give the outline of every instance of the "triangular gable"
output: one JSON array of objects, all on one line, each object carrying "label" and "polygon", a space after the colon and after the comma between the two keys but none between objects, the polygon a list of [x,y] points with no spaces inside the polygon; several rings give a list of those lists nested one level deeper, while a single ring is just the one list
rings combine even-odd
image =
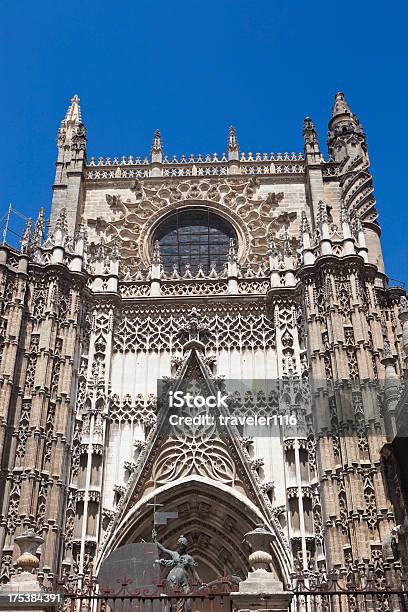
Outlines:
[{"label": "triangular gable", "polygon": [[[192,474],[196,474],[233,487],[239,487],[261,510],[270,523],[276,523],[272,510],[261,490],[259,477],[251,467],[247,450],[240,444],[238,431],[233,426],[219,425],[218,419],[216,429],[204,425],[197,428],[179,428],[169,429],[167,413],[162,412],[162,419],[147,437],[146,443],[137,460],[137,468],[129,480],[127,488],[118,505],[116,515],[109,529],[111,533],[128,513],[138,500],[142,498],[145,490],[150,490]],[[219,389],[208,367],[201,357],[201,343],[192,341],[182,365],[178,368],[177,379],[168,381],[174,394],[192,383],[198,385],[202,391],[207,390],[208,394],[216,396]]]}]

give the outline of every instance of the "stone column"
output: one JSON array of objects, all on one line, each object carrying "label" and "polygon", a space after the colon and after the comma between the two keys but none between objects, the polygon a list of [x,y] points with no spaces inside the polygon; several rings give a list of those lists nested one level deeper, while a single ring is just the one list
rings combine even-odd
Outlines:
[{"label": "stone column", "polygon": [[249,562],[251,569],[246,580],[240,582],[238,592],[231,593],[233,607],[240,612],[246,612],[258,610],[280,612],[288,611],[293,594],[285,590],[282,583],[274,571],[271,571],[273,560],[270,552],[270,544],[275,536],[263,525],[244,535],[246,540],[250,545],[253,552],[249,557]]}]

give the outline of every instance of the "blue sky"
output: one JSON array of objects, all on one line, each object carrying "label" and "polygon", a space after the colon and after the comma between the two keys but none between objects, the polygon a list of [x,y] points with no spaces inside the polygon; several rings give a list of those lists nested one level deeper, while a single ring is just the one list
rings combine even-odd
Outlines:
[{"label": "blue sky", "polygon": [[16,209],[33,216],[41,205],[50,208],[58,126],[74,93],[80,95],[83,118],[88,130],[88,155],[146,155],[155,129],[161,128],[167,154],[223,152],[229,124],[235,124],[242,151],[302,151],[302,121],[310,114],[318,127],[322,149],[326,151],[326,134],[334,93],[342,89],[367,134],[383,238],[383,245],[387,274],[408,284],[406,176],[408,172],[407,155],[407,59],[405,26],[408,10],[402,2],[310,2],[281,0],[184,2],[84,1],[80,3],[50,1],[4,0],[0,3],[0,61],[2,88],[0,190],[0,215],[11,201]]}]

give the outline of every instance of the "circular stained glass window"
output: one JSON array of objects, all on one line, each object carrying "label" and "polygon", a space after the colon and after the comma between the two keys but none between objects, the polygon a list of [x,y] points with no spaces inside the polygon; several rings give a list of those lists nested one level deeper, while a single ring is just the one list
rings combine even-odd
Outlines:
[{"label": "circular stained glass window", "polygon": [[214,266],[218,272],[222,270],[227,262],[230,240],[236,240],[236,235],[231,225],[221,217],[204,208],[195,208],[176,211],[165,219],[159,226],[155,234],[154,240],[159,242],[161,258],[165,271],[169,272],[175,269],[182,275],[186,270],[186,266],[190,268],[193,274],[197,272],[200,266],[206,274]]}]

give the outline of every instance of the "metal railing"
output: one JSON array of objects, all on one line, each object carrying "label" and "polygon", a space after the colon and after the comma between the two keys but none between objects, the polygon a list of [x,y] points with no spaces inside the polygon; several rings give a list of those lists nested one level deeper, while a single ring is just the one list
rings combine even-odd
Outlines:
[{"label": "metal railing", "polygon": [[191,584],[191,590],[188,594],[181,589],[168,590],[164,581],[146,587],[132,588],[125,579],[115,592],[101,589],[94,582],[85,585],[81,588],[75,588],[71,585],[59,582],[55,585],[53,590],[60,593],[63,602],[59,607],[59,612],[173,612],[231,612],[231,605],[230,592],[237,586],[232,577],[224,576],[207,585]]},{"label": "metal railing", "polygon": [[324,577],[315,577],[305,574],[299,574],[294,577],[294,584],[292,588],[293,596],[289,612],[408,612],[408,598],[407,581],[400,568],[396,570],[389,567],[384,570],[376,571],[371,567],[366,571],[354,567],[346,576],[343,572],[331,571]]},{"label": "metal railing", "polygon": [[293,596],[290,608],[290,612],[407,612],[408,608],[408,593],[398,590],[379,591],[344,590],[340,591],[315,592],[307,591],[296,591]]}]

